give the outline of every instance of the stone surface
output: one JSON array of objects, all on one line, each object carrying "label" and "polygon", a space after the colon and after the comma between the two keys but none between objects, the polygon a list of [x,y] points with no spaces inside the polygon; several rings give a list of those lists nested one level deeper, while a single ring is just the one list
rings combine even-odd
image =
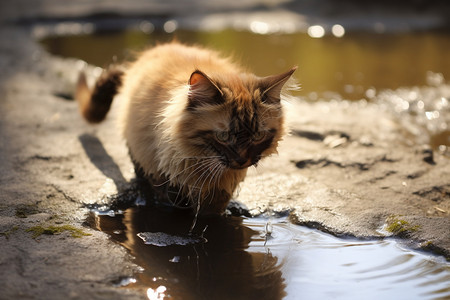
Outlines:
[{"label": "stone surface", "polygon": [[[86,211],[83,204],[107,202],[107,197],[126,187],[134,175],[124,142],[120,137],[114,123],[115,106],[105,122],[97,126],[89,126],[78,115],[76,103],[69,100],[78,71],[82,65],[77,60],[52,57],[43,51],[31,38],[29,28],[4,23],[0,29],[0,146],[0,281],[1,299],[31,298],[40,299],[123,299],[138,299],[144,297],[131,289],[113,287],[113,283],[132,274],[137,268],[125,250],[109,240],[106,235],[83,226]],[[292,133],[281,146],[279,156],[268,159],[249,175],[236,198],[246,205],[252,214],[289,214],[293,222],[317,228],[339,236],[352,236],[362,238],[379,238],[395,234],[411,245],[440,253],[450,258],[450,158],[424,147],[415,137],[421,130],[380,105],[366,103],[293,101],[288,109],[293,116]],[[28,7],[25,1],[2,2],[2,19],[11,22],[35,13],[49,17],[58,16],[57,5],[47,14],[44,6]],[[91,235],[73,239],[67,232],[56,235],[43,235],[34,239],[28,229],[34,226],[46,227],[52,225],[72,225]],[[443,84],[438,87],[427,87],[443,97],[450,98],[450,86]],[[392,233],[385,231],[393,221],[402,223],[403,229]],[[16,11],[23,6],[23,12]]]},{"label": "stone surface", "polygon": [[341,103],[333,105],[329,103],[314,103],[294,103],[290,109],[301,120],[292,124],[292,133],[285,141],[279,151],[280,155],[262,164],[258,170],[248,176],[239,196],[253,213],[290,211],[292,219],[296,223],[318,228],[339,236],[355,236],[361,238],[375,238],[394,234],[382,230],[393,216],[406,221],[416,230],[403,233],[411,247],[433,246],[448,257],[450,246],[449,232],[450,226],[449,210],[450,200],[449,193],[450,163],[449,158],[434,152],[432,161],[429,157],[431,150],[419,144],[405,134],[406,129],[399,123],[394,115],[374,104],[358,103]]},{"label": "stone surface", "polygon": [[[76,70],[75,63],[49,57],[30,38],[25,30],[3,27],[0,31],[2,38],[8,41],[0,44],[2,73],[0,77],[0,150],[1,163],[0,174],[0,253],[0,279],[1,299],[60,299],[68,297],[72,299],[120,299],[126,296],[132,299],[142,298],[135,293],[114,287],[113,283],[124,277],[132,275],[136,268],[126,250],[110,241],[106,235],[82,226],[86,211],[81,203],[98,200],[103,188],[108,188],[108,178],[96,168],[95,163],[102,164],[104,159],[96,159],[97,140],[85,141],[84,134],[96,135],[96,128],[87,128],[77,115],[76,104],[57,96],[64,88],[65,80],[73,81],[74,77],[66,78],[67,70]],[[91,235],[76,239],[66,232],[56,235],[43,235],[34,239],[28,229],[35,226],[47,227],[53,225],[72,225]],[[123,145],[110,150],[129,167],[125,149]],[[93,153],[85,153],[84,146],[88,149],[94,149]],[[116,179],[109,171],[105,171],[109,178]],[[111,165],[110,169],[114,172],[117,165]],[[103,145],[111,145],[111,140]]]}]

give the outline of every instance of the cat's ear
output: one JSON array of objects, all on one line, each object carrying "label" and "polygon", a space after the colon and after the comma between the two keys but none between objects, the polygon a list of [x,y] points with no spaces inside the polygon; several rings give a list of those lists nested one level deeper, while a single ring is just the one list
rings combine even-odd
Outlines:
[{"label": "cat's ear", "polygon": [[262,100],[264,103],[271,104],[276,104],[280,103],[280,97],[281,91],[284,85],[289,79],[293,73],[297,70],[297,66],[296,66],[286,72],[281,74],[270,76],[262,78],[262,82],[261,86],[263,87]]},{"label": "cat's ear", "polygon": [[215,105],[219,104],[224,103],[223,94],[218,85],[206,75],[200,71],[196,70],[191,75],[189,81],[189,90],[188,99],[189,101],[188,106],[192,108],[195,107],[207,104],[211,105]]}]

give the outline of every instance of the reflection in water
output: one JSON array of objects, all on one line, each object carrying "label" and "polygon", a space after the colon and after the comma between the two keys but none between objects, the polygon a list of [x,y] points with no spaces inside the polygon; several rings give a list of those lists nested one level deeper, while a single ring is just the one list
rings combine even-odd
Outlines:
[{"label": "reflection in water", "polygon": [[91,214],[90,221],[94,227],[110,234],[112,238],[128,249],[144,271],[136,275],[136,283],[131,283],[128,287],[142,289],[149,299],[163,299],[168,296],[178,299],[317,299],[331,298],[358,299],[379,299],[383,297],[399,299],[433,299],[450,297],[450,264],[441,258],[401,249],[394,240],[362,241],[338,238],[310,229],[294,225],[282,219],[268,220],[260,218],[253,219],[234,217],[200,219],[196,227],[197,237],[203,233],[208,242],[183,246],[175,245],[162,247],[145,244],[137,235],[144,232],[158,232],[174,236],[187,236],[192,220],[191,216],[178,212],[169,213],[150,208],[129,208],[122,214]]},{"label": "reflection in water", "polygon": [[249,244],[258,232],[242,224],[242,218],[235,217],[203,219],[199,219],[196,227],[200,233],[207,227],[204,233],[207,242],[184,246],[174,245],[163,247],[145,244],[138,234],[145,232],[161,232],[175,236],[187,236],[193,217],[182,212],[170,213],[161,212],[151,208],[132,208],[125,211],[123,215],[117,215],[113,217],[106,215],[91,216],[95,227],[110,234],[115,240],[128,249],[132,255],[136,257],[136,263],[144,268],[141,274],[137,274],[137,282],[134,286],[146,289],[147,294],[155,299],[162,294],[169,295],[177,299],[281,299],[285,295],[280,263],[276,257],[263,249],[259,251],[249,251]]}]

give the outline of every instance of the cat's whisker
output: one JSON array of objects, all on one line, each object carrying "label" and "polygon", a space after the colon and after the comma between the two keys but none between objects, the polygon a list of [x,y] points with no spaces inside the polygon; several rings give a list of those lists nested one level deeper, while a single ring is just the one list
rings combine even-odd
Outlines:
[{"label": "cat's whisker", "polygon": [[220,164],[217,162],[213,162],[201,175],[198,179],[195,184],[198,182],[200,183],[202,181],[204,182],[196,188],[199,188],[199,193],[202,194],[203,194],[203,187],[207,180],[208,180],[209,176],[213,174],[215,169]]},{"label": "cat's whisker", "polygon": [[184,157],[179,157],[179,159],[198,159],[200,160],[212,158],[221,158],[221,156],[217,155],[215,156],[200,156]]},{"label": "cat's whisker", "polygon": [[[202,180],[206,173],[206,177],[208,175],[207,170],[211,167],[214,162],[210,162],[212,163],[207,166],[206,170],[203,170],[203,171],[197,179],[193,184],[191,187],[191,192],[195,191],[193,190],[200,188],[197,185],[198,182]],[[199,189],[198,193],[201,194],[201,189]]]},{"label": "cat's whisker", "polygon": [[204,161],[203,164],[194,170],[194,172],[190,174],[189,175],[183,182],[181,185],[184,189],[184,184],[192,177],[196,175],[198,173],[203,171],[203,172],[197,179],[189,189],[188,195],[189,197],[192,196],[193,191],[197,188],[196,185],[198,181],[199,181],[209,168],[211,168],[216,161],[212,160],[208,160],[210,161]]},{"label": "cat's whisker", "polygon": [[209,189],[208,188],[207,193],[204,197],[206,200],[211,193],[210,192],[210,191],[212,188],[213,194],[212,199],[214,196],[215,187],[215,183],[213,184],[211,184],[213,179],[214,179],[216,175],[221,168],[222,165],[219,163],[217,163],[212,169],[210,173],[210,179],[207,186],[211,188]]},{"label": "cat's whisker", "polygon": [[[208,185],[211,186],[212,181],[216,174],[222,169],[222,165],[220,163],[216,165],[214,170],[213,170],[211,178]],[[212,185],[213,187],[215,186],[213,185]]]},{"label": "cat's whisker", "polygon": [[[209,167],[207,166],[213,162],[211,161],[201,161],[203,162],[197,164],[197,166],[192,173],[189,174],[179,186],[179,190],[176,197],[174,201],[173,201],[175,205],[179,205],[177,199],[184,189],[186,189],[185,184],[193,177],[197,174],[203,171],[203,169]],[[188,193],[188,198],[191,198],[192,194],[192,190],[191,188],[187,188],[189,192]],[[184,199],[180,199],[181,202]],[[191,203],[192,206],[195,203]],[[195,185],[197,181],[193,184]]]},{"label": "cat's whisker", "polygon": [[203,160],[198,162],[186,168],[184,168],[179,172],[173,175],[170,175],[168,179],[162,183],[154,185],[156,187],[162,186],[168,183],[173,181],[176,177],[192,168],[205,162],[206,159]]},{"label": "cat's whisker", "polygon": [[228,203],[235,189],[245,176],[245,170],[230,170],[225,164],[233,157],[239,157],[243,160],[242,153],[250,152],[246,160],[254,161],[264,158],[255,156],[263,152],[275,152],[280,135],[273,137],[271,143],[262,144],[264,135],[258,145],[255,138],[260,130],[279,130],[284,122],[281,102],[287,99],[285,91],[295,89],[295,83],[288,82],[296,67],[277,75],[261,77],[247,73],[237,64],[213,51],[172,42],[154,47],[146,51],[126,67],[112,68],[103,73],[97,81],[93,90],[88,88],[84,74],[78,79],[76,96],[82,114],[88,122],[97,123],[104,119],[116,94],[120,92],[124,108],[120,110],[120,126],[136,167],[141,168],[143,173],[158,191],[170,192],[165,188],[177,189],[175,200],[172,193],[166,195],[174,206],[183,206],[186,199],[197,212],[191,230],[195,225],[201,206],[209,201],[210,209],[204,211],[222,213],[223,209],[211,202],[216,201],[222,205]]},{"label": "cat's whisker", "polygon": [[[214,199],[216,188],[220,179],[222,175],[224,170],[224,166],[222,164],[218,164],[218,166],[215,172],[211,177],[209,184],[210,187],[212,187],[212,195],[209,201],[209,205]],[[214,178],[214,181],[211,185],[211,183]]]},{"label": "cat's whisker", "polygon": [[[197,220],[197,217],[200,210],[201,200],[201,199],[203,195],[202,190],[203,184],[199,187],[199,191],[198,191],[196,196],[197,200],[195,204],[196,204],[197,210],[195,216],[195,220],[193,221]],[[197,180],[194,185],[196,185],[199,180],[205,173],[202,173],[202,174]],[[194,195],[191,195],[192,199]],[[195,226],[195,224],[192,225]],[[193,228],[192,226],[191,230]],[[206,177],[207,179],[207,176]]]},{"label": "cat's whisker", "polygon": [[[209,159],[211,160],[206,160],[200,161],[179,172],[180,174],[194,167],[196,167],[195,168],[179,187],[175,200],[172,201],[170,197],[169,196],[169,200],[174,207],[180,207],[179,205],[183,200],[184,199],[180,199],[180,201],[177,201],[180,194],[183,190],[185,187],[184,188],[184,183],[192,176],[193,176],[197,173],[201,172],[202,168],[207,168],[209,164],[213,163],[214,160]],[[173,180],[174,178],[172,175],[169,181]]]},{"label": "cat's whisker", "polygon": [[[175,199],[175,203],[176,201],[183,190],[186,189],[185,185],[188,180],[193,177],[198,173],[202,171],[203,168],[208,167],[208,164],[212,163],[212,161],[202,161],[191,174],[188,175],[180,185],[178,194],[177,195]],[[190,190],[188,195],[188,197],[191,193]],[[186,188],[189,190],[191,189],[190,188]]]},{"label": "cat's whisker", "polygon": [[[198,200],[200,204],[200,200],[201,202],[200,196],[203,195],[203,189],[209,177],[211,177],[210,180],[210,182],[215,173],[216,167],[217,169],[219,165],[217,163],[212,169],[210,173],[209,174],[205,172],[206,174],[205,178],[204,178],[203,182],[200,187],[200,191]],[[210,193],[209,189],[207,189],[207,193],[203,196],[203,198],[205,201],[208,197]]]},{"label": "cat's whisker", "polygon": [[202,161],[195,164],[196,167],[187,177],[186,176],[182,182],[178,183],[179,187],[179,191],[175,199],[175,201],[176,201],[183,190],[188,189],[185,185],[188,181],[204,168],[206,163],[205,161]]}]

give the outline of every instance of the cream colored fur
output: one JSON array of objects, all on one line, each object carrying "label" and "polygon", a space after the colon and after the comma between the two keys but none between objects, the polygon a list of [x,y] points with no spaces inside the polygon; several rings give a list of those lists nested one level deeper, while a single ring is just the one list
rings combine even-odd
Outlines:
[{"label": "cream colored fur", "polygon": [[[181,187],[183,196],[190,197],[193,205],[205,206],[205,212],[223,212],[230,198],[237,186],[245,177],[247,169],[235,169],[220,167],[213,163],[206,163],[198,170],[199,159],[207,155],[207,150],[204,155],[188,145],[190,141],[186,138],[191,130],[226,130],[232,116],[226,105],[207,105],[201,108],[201,118],[193,120],[191,116],[187,117],[186,110],[190,88],[188,83],[191,75],[197,69],[222,83],[224,97],[235,97],[244,107],[254,97],[259,97],[259,91],[249,91],[249,86],[257,85],[258,77],[245,73],[243,69],[228,59],[222,58],[215,52],[196,47],[190,47],[175,43],[171,43],[158,46],[143,53],[125,72],[121,91],[122,105],[120,114],[120,124],[123,135],[126,140],[132,157],[142,168],[147,176],[152,177],[154,184],[168,184]],[[278,129],[272,146],[264,152],[263,157],[276,152],[277,144],[284,134],[284,121],[281,109],[275,109],[270,105],[260,105],[258,113],[265,118],[264,126]],[[221,193],[225,195],[220,199],[214,204],[214,197]],[[216,174],[215,178],[206,177]],[[202,176],[204,172],[211,173]]]}]

